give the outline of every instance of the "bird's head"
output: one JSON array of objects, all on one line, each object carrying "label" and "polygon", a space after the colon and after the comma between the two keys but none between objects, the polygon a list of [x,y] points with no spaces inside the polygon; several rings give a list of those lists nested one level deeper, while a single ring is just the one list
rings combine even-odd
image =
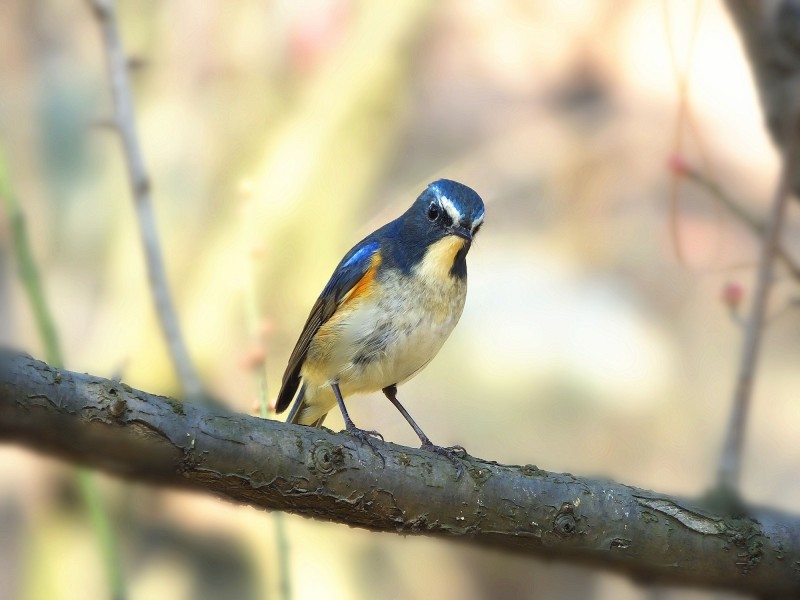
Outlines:
[{"label": "bird's head", "polygon": [[456,236],[464,240],[469,245],[483,223],[485,211],[483,202],[479,195],[470,187],[451,180],[442,179],[430,184],[416,200],[404,217],[413,222],[417,229],[425,230],[428,244],[449,236]]},{"label": "bird's head", "polygon": [[426,257],[429,263],[435,260],[450,269],[451,274],[466,275],[465,257],[484,220],[485,211],[483,201],[477,193],[467,186],[451,180],[441,179],[429,185],[401,218],[404,232],[404,242],[414,247],[419,253],[419,261]]}]

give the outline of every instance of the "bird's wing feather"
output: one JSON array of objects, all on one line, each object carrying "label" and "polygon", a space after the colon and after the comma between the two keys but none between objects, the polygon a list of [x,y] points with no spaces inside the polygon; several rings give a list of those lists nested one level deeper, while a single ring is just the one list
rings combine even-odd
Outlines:
[{"label": "bird's wing feather", "polygon": [[342,259],[311,310],[307,320],[289,360],[283,379],[281,388],[276,401],[276,411],[280,413],[287,408],[296,394],[300,381],[300,371],[305,360],[311,341],[322,325],[333,315],[352,289],[365,277],[373,263],[373,257],[381,249],[378,241],[366,239],[357,245]]}]

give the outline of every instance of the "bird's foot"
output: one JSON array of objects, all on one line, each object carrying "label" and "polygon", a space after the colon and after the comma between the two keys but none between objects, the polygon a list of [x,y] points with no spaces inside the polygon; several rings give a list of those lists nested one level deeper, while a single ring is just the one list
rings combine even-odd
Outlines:
[{"label": "bird's foot", "polygon": [[463,474],[464,470],[462,459],[466,458],[468,455],[467,451],[462,446],[458,445],[450,447],[445,447],[439,446],[428,441],[422,444],[421,449],[433,452],[447,458],[454,466],[456,470],[456,480],[459,480]]},{"label": "bird's foot", "polygon": [[381,460],[385,467],[385,458],[380,453],[374,443],[375,438],[384,441],[383,435],[376,431],[372,430],[362,430],[351,423],[346,428],[346,432],[353,437],[370,447],[370,448]]}]

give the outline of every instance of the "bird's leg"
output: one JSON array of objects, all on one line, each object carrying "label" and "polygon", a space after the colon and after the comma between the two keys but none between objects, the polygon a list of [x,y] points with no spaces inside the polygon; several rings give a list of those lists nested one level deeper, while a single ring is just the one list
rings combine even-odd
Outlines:
[{"label": "bird's leg", "polygon": [[331,386],[344,419],[347,433],[355,437],[370,447],[381,459],[385,461],[376,448],[373,443],[373,438],[378,438],[383,441],[383,437],[379,432],[363,430],[357,427],[351,419],[345,406],[344,401],[338,383],[334,382]]},{"label": "bird's leg", "polygon": [[468,454],[462,446],[444,447],[433,444],[427,436],[416,423],[407,411],[397,399],[397,390],[396,385],[391,385],[381,390],[403,416],[418,436],[422,444],[421,448],[444,456],[450,460],[456,468],[457,472],[457,478],[460,478],[463,473],[463,466],[460,460]]}]

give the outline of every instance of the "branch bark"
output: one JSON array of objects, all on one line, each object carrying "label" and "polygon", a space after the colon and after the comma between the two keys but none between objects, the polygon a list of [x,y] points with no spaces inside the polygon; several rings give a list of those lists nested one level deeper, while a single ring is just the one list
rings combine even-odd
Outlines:
[{"label": "branch bark", "polygon": [[112,380],[57,369],[25,355],[0,350],[0,441],[19,443],[31,449],[155,485],[188,487],[261,508],[280,510],[377,531],[447,537],[536,555],[598,565],[643,579],[750,591],[761,595],[798,597],[800,590],[800,517],[754,507],[748,517],[727,517],[681,499],[612,482],[546,472],[534,466],[508,466],[471,457],[465,460],[465,475],[457,480],[451,461],[425,451],[374,441],[381,456],[347,435],[222,411],[149,394]]},{"label": "branch bark", "polygon": [[[786,155],[796,133],[793,128],[797,107],[797,91],[800,86],[800,0],[724,0],[727,8],[739,33],[753,73],[761,104],[766,126],[774,143]],[[791,188],[796,197],[800,197],[800,153],[795,152],[788,169],[792,173]]]}]

